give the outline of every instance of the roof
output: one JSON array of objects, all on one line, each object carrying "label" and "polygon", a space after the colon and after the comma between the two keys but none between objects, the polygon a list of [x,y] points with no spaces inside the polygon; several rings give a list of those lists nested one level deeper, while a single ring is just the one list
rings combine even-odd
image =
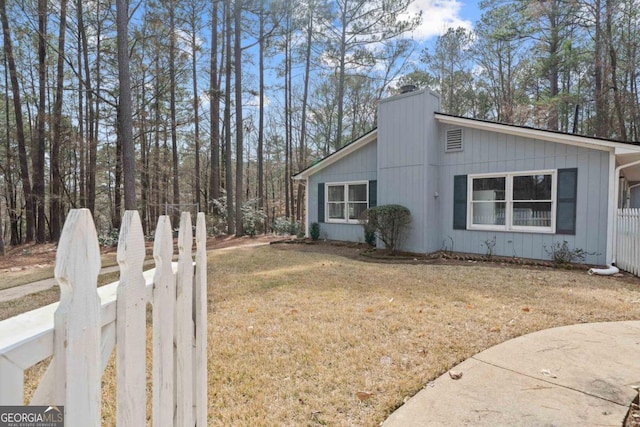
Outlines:
[{"label": "roof", "polygon": [[347,156],[353,152],[372,142],[377,140],[377,128],[374,129],[363,135],[334,152],[332,153],[298,173],[292,177],[295,180],[304,180],[310,176],[334,163]]},{"label": "roof", "polygon": [[[509,124],[459,116],[436,112],[434,116],[437,121],[441,123],[461,126],[505,134],[583,147],[605,151],[613,150],[616,155],[623,155],[618,159],[623,163],[627,163],[640,155],[640,142],[628,142],[612,139],[574,134],[558,131],[535,128],[526,126]],[[293,180],[304,180],[323,169],[373,141],[377,141],[377,127],[371,131],[365,134],[293,176]],[[638,177],[640,181],[640,171]]]},{"label": "roof", "polygon": [[611,148],[616,149],[616,154],[633,153],[640,152],[640,143],[636,142],[627,142],[618,140],[599,137],[574,134],[559,131],[535,128],[526,126],[509,124],[459,116],[436,112],[434,117],[438,122],[462,126],[512,135],[532,138],[571,145],[585,146],[596,149],[609,151]]}]

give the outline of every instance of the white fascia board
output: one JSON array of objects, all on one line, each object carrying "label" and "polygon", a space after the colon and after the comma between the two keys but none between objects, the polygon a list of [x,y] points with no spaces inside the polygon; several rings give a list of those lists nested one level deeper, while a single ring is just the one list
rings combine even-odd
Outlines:
[{"label": "white fascia board", "polygon": [[349,155],[355,151],[372,142],[377,140],[377,128],[358,139],[335,152],[317,163],[313,166],[306,169],[292,177],[293,180],[305,180],[312,175]]},{"label": "white fascia board", "polygon": [[615,155],[635,154],[640,153],[640,145],[639,147],[633,146],[628,146],[623,147],[615,147]]},{"label": "white fascia board", "polygon": [[441,123],[467,127],[499,133],[541,140],[605,151],[609,151],[612,149],[619,150],[623,153],[640,152],[640,146],[635,146],[624,143],[570,134],[566,134],[549,131],[521,127],[475,120],[466,118],[449,116],[436,113],[435,116],[436,120]]}]

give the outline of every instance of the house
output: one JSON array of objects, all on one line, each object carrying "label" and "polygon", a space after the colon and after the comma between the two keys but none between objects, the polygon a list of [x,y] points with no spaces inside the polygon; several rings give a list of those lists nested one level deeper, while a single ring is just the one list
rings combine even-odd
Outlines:
[{"label": "house", "polygon": [[347,241],[364,241],[363,228],[358,221],[359,214],[368,207],[386,204],[398,204],[408,207],[412,216],[411,229],[402,249],[417,253],[429,253],[443,249],[485,255],[490,244],[494,255],[549,260],[549,252],[554,244],[566,241],[571,249],[581,249],[590,253],[584,261],[591,264],[607,264],[615,259],[615,222],[618,206],[640,206],[640,188],[633,187],[640,179],[640,146],[611,140],[466,118],[440,113],[440,96],[426,89],[400,94],[380,101],[378,109],[378,127],[294,176],[306,185],[306,232],[312,222],[319,222],[322,238]]}]

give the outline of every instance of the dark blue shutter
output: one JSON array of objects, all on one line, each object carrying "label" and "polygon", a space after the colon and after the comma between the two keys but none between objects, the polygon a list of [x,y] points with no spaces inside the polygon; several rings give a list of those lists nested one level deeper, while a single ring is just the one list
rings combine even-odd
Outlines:
[{"label": "dark blue shutter", "polygon": [[454,178],[454,195],[453,218],[453,228],[458,229],[465,230],[467,222],[467,175],[456,175]]},{"label": "dark blue shutter", "polygon": [[369,183],[369,208],[376,207],[377,205],[377,180],[370,180]]},{"label": "dark blue shutter", "polygon": [[317,190],[318,196],[317,200],[318,206],[318,214],[317,221],[320,223],[325,222],[325,184],[323,183],[318,183],[318,192]]},{"label": "dark blue shutter", "polygon": [[556,222],[556,234],[566,234],[575,235],[576,221],[577,184],[577,168],[571,168],[567,169],[558,169],[557,197]]}]

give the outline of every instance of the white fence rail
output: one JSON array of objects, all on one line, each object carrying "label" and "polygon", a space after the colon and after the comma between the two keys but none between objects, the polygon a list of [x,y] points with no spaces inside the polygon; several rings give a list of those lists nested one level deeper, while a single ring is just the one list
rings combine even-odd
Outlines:
[{"label": "white fence rail", "polygon": [[636,275],[640,275],[640,209],[634,208],[618,209],[616,229],[616,265],[620,269]]},{"label": "white fence rail", "polygon": [[177,263],[172,263],[173,241],[169,216],[159,217],[153,252],[156,268],[143,273],[145,246],[139,215],[136,211],[126,211],[120,233],[117,258],[120,269],[120,281],[97,289],[97,279],[101,264],[95,227],[89,210],[71,210],[66,220],[56,256],[55,276],[61,288],[60,302],[28,312],[0,322],[0,405],[24,405],[24,371],[49,357],[54,356],[28,405],[64,405],[66,426],[101,426],[101,383],[103,373],[112,352],[116,347],[116,421],[118,426],[143,426],[147,424],[146,355],[147,330],[146,313],[148,303],[152,306],[152,383],[151,398],[153,426],[207,426],[207,348],[206,233],[204,213],[198,213],[196,232],[195,274],[192,255],[193,235],[190,215],[183,212],[180,222]]}]

